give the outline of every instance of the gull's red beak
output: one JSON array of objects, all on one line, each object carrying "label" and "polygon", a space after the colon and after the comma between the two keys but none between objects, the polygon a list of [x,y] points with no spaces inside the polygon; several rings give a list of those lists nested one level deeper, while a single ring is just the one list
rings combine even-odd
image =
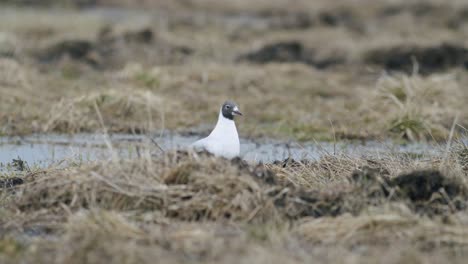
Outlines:
[{"label": "gull's red beak", "polygon": [[242,114],[239,109],[238,107],[234,107],[233,112],[234,115],[237,115],[242,116]]}]

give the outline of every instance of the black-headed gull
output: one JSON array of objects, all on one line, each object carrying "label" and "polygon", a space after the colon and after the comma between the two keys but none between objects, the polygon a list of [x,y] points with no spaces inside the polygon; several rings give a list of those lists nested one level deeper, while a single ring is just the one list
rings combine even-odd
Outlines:
[{"label": "black-headed gull", "polygon": [[222,106],[219,112],[219,115],[217,123],[215,127],[208,137],[204,138],[193,143],[191,147],[196,150],[205,150],[215,155],[229,159],[240,156],[240,144],[238,134],[234,120],[234,116],[238,115],[242,115],[236,103],[232,101],[226,101]]}]

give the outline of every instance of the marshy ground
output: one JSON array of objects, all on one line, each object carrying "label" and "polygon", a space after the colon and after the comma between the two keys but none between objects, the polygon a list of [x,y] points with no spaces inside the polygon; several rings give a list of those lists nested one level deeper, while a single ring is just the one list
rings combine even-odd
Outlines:
[{"label": "marshy ground", "polygon": [[[468,121],[468,4],[463,1],[301,1],[225,1],[203,0],[179,1],[142,1],[138,6],[130,1],[51,1],[31,6],[30,1],[0,1],[0,159],[9,145],[18,144],[24,147],[29,135],[55,136],[103,133],[139,137],[127,144],[109,139],[98,144],[108,155],[105,159],[77,159],[40,164],[27,163],[20,157],[0,165],[0,263],[152,263],[156,260],[166,263],[296,263],[309,262],[332,263],[464,263],[468,255],[468,150],[466,144]],[[266,158],[262,165],[254,158],[223,160],[207,155],[172,151],[160,152],[148,137],[162,140],[165,133],[174,133],[184,139],[205,135],[216,120],[219,105],[227,98],[237,100],[245,116],[237,122],[239,133],[248,144],[257,145],[268,140],[305,146],[327,142],[333,150],[319,150],[311,157],[288,159]],[[428,144],[427,151],[417,152],[391,150],[352,156],[333,147],[351,142],[382,145],[413,142]],[[131,148],[132,155],[118,155],[121,148]]]}]

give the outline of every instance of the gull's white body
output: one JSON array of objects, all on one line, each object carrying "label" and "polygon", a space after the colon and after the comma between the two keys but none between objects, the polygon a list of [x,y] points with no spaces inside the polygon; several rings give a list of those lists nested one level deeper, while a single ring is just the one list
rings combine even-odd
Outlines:
[{"label": "gull's white body", "polygon": [[240,152],[240,144],[238,134],[234,120],[227,119],[223,116],[221,111],[220,111],[217,123],[215,127],[208,137],[202,139],[195,142],[191,145],[195,150],[205,150],[217,156],[223,157],[229,159],[239,156]]}]

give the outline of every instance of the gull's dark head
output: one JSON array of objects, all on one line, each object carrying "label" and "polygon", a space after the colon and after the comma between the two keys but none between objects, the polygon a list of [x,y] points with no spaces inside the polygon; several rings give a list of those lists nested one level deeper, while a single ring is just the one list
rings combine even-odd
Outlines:
[{"label": "gull's dark head", "polygon": [[242,116],[242,113],[240,111],[238,106],[235,102],[227,100],[224,104],[223,104],[221,109],[222,115],[226,118],[230,120],[233,120],[235,115],[236,115]]}]

